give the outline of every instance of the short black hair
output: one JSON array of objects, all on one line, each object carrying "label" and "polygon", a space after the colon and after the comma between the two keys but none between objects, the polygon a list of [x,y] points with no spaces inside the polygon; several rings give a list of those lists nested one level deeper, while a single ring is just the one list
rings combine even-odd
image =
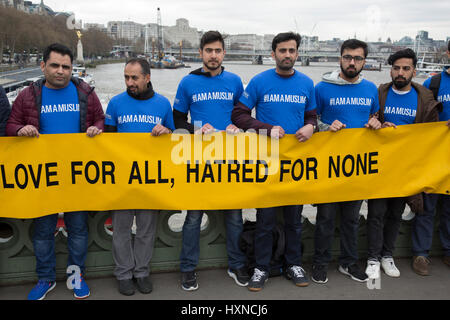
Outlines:
[{"label": "short black hair", "polygon": [[341,57],[342,55],[344,50],[347,49],[355,49],[362,48],[364,51],[364,57],[367,58],[368,52],[368,46],[366,42],[356,39],[349,39],[345,41],[342,43],[340,51]]},{"label": "short black hair", "polygon": [[48,60],[50,56],[51,52],[56,52],[64,56],[65,55],[69,55],[72,64],[73,62],[73,54],[71,50],[69,48],[62,44],[58,43],[53,43],[44,49],[43,56],[43,60],[45,64]]},{"label": "short black hair", "polygon": [[417,58],[416,54],[412,49],[408,48],[407,49],[403,49],[396,52],[389,56],[388,60],[388,64],[391,65],[393,65],[397,59],[406,58],[412,59],[414,67],[416,67],[418,59]]},{"label": "short black hair", "polygon": [[280,33],[276,35],[273,39],[272,44],[272,51],[276,52],[276,48],[279,43],[291,40],[295,40],[297,45],[297,49],[299,48],[301,40],[301,36],[297,33],[291,32],[287,32],[283,33]]},{"label": "short black hair", "polygon": [[212,43],[218,41],[220,41],[222,44],[223,49],[225,49],[225,45],[224,40],[220,32],[210,30],[212,31],[208,31],[202,35],[200,42],[200,49],[203,50],[204,46],[207,44]]},{"label": "short black hair", "polygon": [[138,63],[141,67],[141,71],[144,76],[152,74],[151,73],[150,69],[150,65],[149,63],[146,59],[142,58],[132,58],[128,60],[127,61],[125,65]]}]

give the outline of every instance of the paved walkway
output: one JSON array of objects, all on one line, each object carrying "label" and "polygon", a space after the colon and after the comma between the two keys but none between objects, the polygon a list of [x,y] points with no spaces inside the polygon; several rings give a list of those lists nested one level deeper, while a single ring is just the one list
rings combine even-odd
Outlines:
[{"label": "paved walkway", "polygon": [[[331,263],[328,275],[329,283],[321,285],[311,282],[309,286],[305,288],[296,287],[282,276],[269,279],[262,291],[257,293],[251,292],[246,288],[237,286],[227,274],[225,269],[205,270],[198,271],[199,290],[192,292],[186,292],[180,288],[180,273],[160,273],[151,275],[155,290],[150,294],[144,295],[136,291],[135,295],[127,297],[118,293],[116,281],[114,278],[86,279],[91,291],[91,296],[87,300],[213,300],[303,300],[307,299],[322,300],[353,300],[358,299],[369,300],[391,300],[395,299],[408,300],[450,300],[450,268],[442,263],[441,257],[433,257],[432,262],[432,275],[427,277],[417,276],[410,267],[410,259],[397,259],[396,263],[401,272],[401,278],[391,278],[382,273],[380,284],[380,289],[368,289],[367,284],[356,282],[338,272],[336,263]],[[16,286],[0,287],[0,300],[24,300],[34,284]],[[64,281],[58,281],[55,289],[47,295],[46,300],[74,300],[71,292],[67,289]],[[305,268],[310,276],[311,265],[306,263]]]}]

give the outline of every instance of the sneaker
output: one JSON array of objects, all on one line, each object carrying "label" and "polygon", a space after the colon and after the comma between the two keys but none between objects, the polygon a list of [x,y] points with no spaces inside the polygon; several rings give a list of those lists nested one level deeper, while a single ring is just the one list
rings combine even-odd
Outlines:
[{"label": "sneaker", "polygon": [[134,294],[135,292],[134,284],[132,279],[125,279],[121,280],[118,280],[118,287],[119,293],[126,296],[130,296]]},{"label": "sneaker", "polygon": [[182,289],[186,291],[193,291],[198,289],[197,276],[197,275],[194,270],[189,272],[183,272],[181,273],[181,277]]},{"label": "sneaker", "polygon": [[153,288],[153,286],[149,276],[145,277],[136,278],[136,284],[139,291],[140,292],[143,294],[148,294],[152,292]]},{"label": "sneaker", "polygon": [[236,269],[232,269],[230,267],[227,271],[228,275],[232,278],[233,278],[237,285],[242,286],[247,286],[250,278],[247,271],[247,268],[243,267],[244,268]]},{"label": "sneaker", "polygon": [[430,275],[430,266],[431,262],[427,257],[423,256],[414,256],[412,262],[412,267],[415,272],[419,275],[426,276]]},{"label": "sneaker", "polygon": [[365,272],[367,275],[369,279],[379,279],[380,277],[380,262],[377,260],[368,260],[367,262],[367,266]]},{"label": "sneaker", "polygon": [[311,277],[312,281],[313,281],[320,284],[324,284],[328,282],[327,273],[327,266],[325,265],[313,265],[312,270],[312,275]]},{"label": "sneaker", "polygon": [[357,265],[358,264],[352,264],[352,265],[345,267],[344,267],[340,265],[339,266],[338,270],[343,274],[350,276],[350,278],[356,281],[361,282],[365,282],[369,279],[366,273],[361,271]]},{"label": "sneaker", "polygon": [[293,281],[295,285],[301,287],[305,287],[309,285],[305,270],[300,266],[296,265],[295,265],[288,267],[285,274],[286,278]]},{"label": "sneaker", "polygon": [[46,296],[47,293],[54,289],[56,285],[56,281],[51,281],[39,280],[35,287],[31,290],[28,296],[28,300],[43,300]]},{"label": "sneaker", "polygon": [[74,296],[77,299],[84,299],[90,296],[90,290],[87,284],[82,276],[80,276],[80,284],[79,288],[75,287],[73,288]]},{"label": "sneaker", "polygon": [[381,260],[381,266],[383,270],[386,274],[387,275],[391,277],[400,277],[400,272],[396,266],[392,257],[383,257]]},{"label": "sneaker", "polygon": [[256,268],[255,267],[253,275],[248,284],[248,289],[251,291],[257,292],[262,290],[266,281],[267,281],[269,277],[269,273],[265,271],[260,270]]}]

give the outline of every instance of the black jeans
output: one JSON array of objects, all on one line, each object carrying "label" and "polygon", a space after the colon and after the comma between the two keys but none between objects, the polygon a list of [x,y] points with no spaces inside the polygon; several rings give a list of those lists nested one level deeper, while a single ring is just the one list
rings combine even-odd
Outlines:
[{"label": "black jeans", "polygon": [[367,233],[368,245],[368,259],[380,260],[383,257],[392,257],[402,218],[406,203],[406,198],[397,198],[373,199],[368,201]]},{"label": "black jeans", "polygon": [[[257,217],[255,235],[255,252],[256,268],[269,272],[270,270],[270,263],[272,255],[273,239],[273,230],[277,222],[276,207],[271,208],[263,208],[257,209]],[[302,254],[301,249],[301,242],[302,226],[301,215],[303,206],[297,205],[292,206],[285,206],[281,207],[284,215],[284,226],[286,243],[285,256],[285,261],[287,265],[301,265],[301,258]]]},{"label": "black jeans", "polygon": [[327,265],[331,260],[331,248],[335,232],[335,222],[336,214],[340,213],[340,247],[341,253],[339,257],[339,264],[344,267],[354,264],[358,260],[357,248],[357,244],[359,221],[359,214],[362,203],[362,200],[354,201],[320,204],[318,206],[314,238],[315,246],[315,251],[313,261],[313,265]]}]

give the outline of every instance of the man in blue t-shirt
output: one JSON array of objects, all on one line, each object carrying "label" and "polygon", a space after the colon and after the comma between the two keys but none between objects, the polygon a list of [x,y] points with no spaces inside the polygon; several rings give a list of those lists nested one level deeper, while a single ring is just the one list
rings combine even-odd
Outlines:
[{"label": "man in blue t-shirt", "polygon": [[[313,82],[310,78],[294,69],[294,64],[298,57],[298,48],[301,40],[300,35],[290,32],[278,34],[272,41],[272,56],[276,62],[276,68],[265,71],[253,77],[233,110],[232,117],[233,123],[244,130],[255,129],[261,134],[265,134],[274,138],[283,138],[285,134],[294,134],[300,142],[305,142],[311,137],[316,127],[316,107]],[[255,235],[255,254],[256,266],[248,286],[250,291],[261,291],[269,277],[273,243],[272,233],[277,221],[276,216],[277,208],[258,208]],[[302,253],[301,248],[302,223],[301,219],[302,205],[297,205],[280,207],[284,214],[286,241],[285,262],[287,267],[285,276],[301,288],[309,285],[305,270],[301,266]],[[256,108],[256,119],[251,116],[252,108]]]},{"label": "man in blue t-shirt", "polygon": [[[54,134],[86,132],[87,136],[94,137],[102,132],[104,125],[104,113],[100,102],[93,89],[83,81],[77,78],[71,77],[73,60],[73,55],[70,49],[61,44],[55,43],[47,47],[44,51],[41,66],[44,78],[35,82],[20,92],[13,104],[6,128],[7,135],[12,136],[37,137],[41,134]],[[54,233],[58,222],[58,214],[52,214],[34,219],[33,240],[34,253],[36,257],[36,270],[38,282],[28,295],[28,300],[42,300],[56,285],[56,262]],[[73,269],[78,273],[69,289],[73,289],[74,297],[79,299],[86,298],[90,295],[90,290],[83,278],[88,247],[88,212],[84,211],[64,212],[64,223],[67,229],[68,265],[68,277]]]},{"label": "man in blue t-shirt", "polygon": [[[110,132],[149,132],[153,137],[171,133],[174,129],[171,105],[168,99],[155,92],[150,81],[150,66],[147,60],[140,58],[133,58],[127,61],[124,70],[124,81],[128,90],[112,98],[107,107],[105,118],[105,131]],[[144,294],[148,294],[154,289],[149,276],[149,265],[153,251],[156,230],[158,210],[130,210],[116,210],[111,212],[114,231],[112,243],[113,258],[116,265],[114,274],[118,281],[118,289],[121,294],[129,296],[135,293],[133,278],[136,279],[137,289]],[[135,218],[137,228],[135,238],[132,239],[131,229]]]},{"label": "man in blue t-shirt", "polygon": [[[178,87],[173,107],[173,112],[176,128],[186,129],[191,133],[206,134],[216,131],[225,131],[229,133],[239,132],[238,128],[231,123],[231,114],[234,105],[238,100],[243,91],[243,86],[240,77],[223,69],[222,64],[225,54],[223,37],[218,31],[208,31],[201,37],[199,53],[203,63],[203,67],[193,71],[182,79]],[[199,260],[200,248],[199,242],[201,222],[204,210],[189,210],[184,221],[182,233],[182,248],[180,256],[181,285],[184,290],[189,291],[198,290],[197,276],[195,270]],[[233,278],[238,285],[246,286],[248,282],[247,262],[244,253],[240,250],[239,241],[243,229],[242,210],[223,210],[227,232],[228,275]],[[190,112],[191,122],[186,121]]]},{"label": "man in blue t-shirt", "polygon": [[[423,192],[424,204],[424,213],[416,216],[413,222],[412,238],[413,264],[413,270],[420,275],[426,275],[430,274],[428,254],[432,244],[434,221],[438,200],[441,199],[441,214],[440,218],[439,235],[443,250],[443,262],[450,267],[450,195],[427,194]],[[443,110],[439,115],[439,121],[447,121],[446,124],[450,127],[450,67],[446,66],[440,75],[429,78],[422,84],[427,88],[432,89],[432,81],[434,87],[434,81],[440,76],[439,84],[435,98],[443,104]],[[448,41],[447,55],[450,60],[450,41]]]},{"label": "man in blue t-shirt", "polygon": [[[388,62],[392,65],[390,74],[393,82],[380,85],[379,90],[380,111],[379,118],[384,127],[395,127],[399,125],[406,125],[416,123],[437,121],[437,109],[439,105],[433,98],[429,91],[422,86],[413,82],[412,79],[416,73],[417,58],[413,50],[405,49],[397,52],[390,56]],[[367,231],[368,243],[368,258],[366,272],[370,279],[378,279],[380,275],[380,266],[389,277],[400,277],[400,272],[394,262],[393,253],[401,222],[401,217],[407,203],[415,210],[416,198],[421,202],[421,195],[409,197],[401,197],[378,199],[372,199],[368,201]]]},{"label": "man in blue t-shirt", "polygon": [[[346,128],[361,128],[380,129],[381,125],[376,116],[379,109],[377,89],[374,84],[362,78],[361,74],[368,52],[367,43],[356,39],[345,40],[341,47],[340,70],[325,74],[322,81],[317,84],[315,88],[319,127],[321,131],[337,132]],[[331,258],[331,247],[334,235],[336,213],[340,212],[341,224],[340,234],[341,246],[341,254],[339,258],[339,271],[356,281],[363,282],[367,280],[367,275],[357,266],[357,237],[359,221],[359,216],[362,200],[342,202],[319,204],[317,212],[315,235],[315,251],[313,261],[312,280],[317,283],[324,283],[328,282],[327,273],[327,268]]]}]

